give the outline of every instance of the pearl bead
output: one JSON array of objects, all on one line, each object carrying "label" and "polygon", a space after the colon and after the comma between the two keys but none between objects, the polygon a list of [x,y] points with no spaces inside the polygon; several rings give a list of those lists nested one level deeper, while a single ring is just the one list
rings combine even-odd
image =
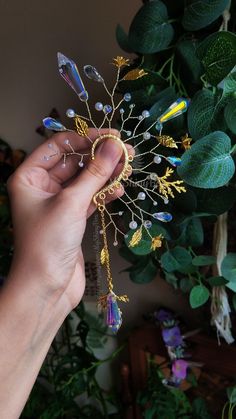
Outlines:
[{"label": "pearl bead", "polygon": [[156,173],[151,173],[150,176],[151,181],[152,180],[156,180],[158,176],[157,175]]},{"label": "pearl bead", "polygon": [[130,104],[129,107],[131,109],[133,109],[135,106],[135,104]]},{"label": "pearl bead", "polygon": [[120,108],[119,112],[120,110],[120,114],[123,114],[125,112],[123,108]]},{"label": "pearl bead", "polygon": [[129,93],[125,93],[124,98],[125,101],[128,102],[131,100],[131,94]]},{"label": "pearl bead", "polygon": [[162,160],[162,158],[158,155],[156,155],[153,160],[155,162],[153,163],[160,164]]},{"label": "pearl bead", "polygon": [[131,131],[127,131],[126,134],[129,138],[132,134],[132,132]]},{"label": "pearl bead", "polygon": [[66,113],[67,117],[71,118],[75,117],[75,111],[72,109],[67,109]]},{"label": "pearl bead", "polygon": [[158,205],[157,201],[153,201],[153,205],[156,206]]},{"label": "pearl bead", "polygon": [[64,142],[64,144],[69,145],[67,144],[71,144],[70,143],[69,139],[65,139]]},{"label": "pearl bead", "polygon": [[61,165],[62,168],[65,168],[66,166],[65,162],[64,164],[63,162]]},{"label": "pearl bead", "polygon": [[142,116],[145,118],[148,118],[150,115],[149,111],[145,110],[142,112]]},{"label": "pearl bead", "polygon": [[124,215],[123,214],[123,211],[119,211],[118,214],[120,216]]},{"label": "pearl bead", "polygon": [[147,140],[151,138],[151,134],[149,132],[145,132],[143,135],[143,137],[146,141]]},{"label": "pearl bead", "polygon": [[137,222],[135,221],[131,221],[129,224],[130,229],[136,229],[137,227]]},{"label": "pearl bead", "polygon": [[101,102],[97,102],[95,105],[95,109],[98,111],[102,111],[103,109],[103,104]]},{"label": "pearl bead", "polygon": [[79,167],[83,167],[84,165],[83,161],[80,161],[78,164]]},{"label": "pearl bead", "polygon": [[143,120],[144,119],[142,115],[139,115],[138,118],[139,120]]},{"label": "pearl bead", "polygon": [[164,198],[164,204],[168,204],[169,202],[168,198]]},{"label": "pearl bead", "polygon": [[144,223],[144,226],[147,228],[151,228],[152,226],[152,222],[150,220],[146,220]]},{"label": "pearl bead", "polygon": [[103,234],[103,230],[100,230],[99,233],[101,236]]},{"label": "pearl bead", "polygon": [[117,246],[118,244],[117,240],[116,242],[115,240],[113,243],[114,246]]},{"label": "pearl bead", "polygon": [[140,200],[145,200],[146,196],[147,195],[143,192],[139,192],[137,198]]}]

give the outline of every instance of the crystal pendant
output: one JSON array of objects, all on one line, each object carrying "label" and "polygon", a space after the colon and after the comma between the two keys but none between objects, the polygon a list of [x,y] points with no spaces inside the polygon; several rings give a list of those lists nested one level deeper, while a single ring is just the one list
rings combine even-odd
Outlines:
[{"label": "crystal pendant", "polygon": [[58,121],[53,118],[49,117],[47,117],[43,119],[43,124],[47,129],[55,131],[67,131],[67,128],[64,126]]},{"label": "crystal pendant", "polygon": [[122,314],[120,309],[119,308],[117,303],[115,294],[111,293],[110,292],[107,296],[107,324],[111,329],[113,332],[117,332],[120,327],[122,323],[122,319],[121,316]]},{"label": "crystal pendant", "polygon": [[171,214],[167,212],[159,212],[157,213],[153,213],[153,218],[162,222],[170,222],[172,219],[173,218]]},{"label": "crystal pendant", "polygon": [[94,81],[103,83],[104,81],[104,79],[102,77],[98,72],[96,68],[90,65],[85,65],[83,68],[85,75],[90,79],[94,80]]},{"label": "crystal pendant", "polygon": [[88,99],[88,93],[85,89],[83,82],[81,78],[77,67],[75,63],[70,59],[65,56],[59,52],[58,53],[58,61],[59,71],[64,80],[65,80],[76,93],[81,101],[87,101]]},{"label": "crystal pendant", "polygon": [[167,110],[158,118],[157,122],[161,124],[184,113],[187,109],[189,105],[190,101],[189,99],[181,98],[180,98],[175,101],[175,102],[171,104]]},{"label": "crystal pendant", "polygon": [[167,160],[172,166],[177,167],[181,165],[181,158],[179,158],[174,156],[170,156],[166,158]]}]

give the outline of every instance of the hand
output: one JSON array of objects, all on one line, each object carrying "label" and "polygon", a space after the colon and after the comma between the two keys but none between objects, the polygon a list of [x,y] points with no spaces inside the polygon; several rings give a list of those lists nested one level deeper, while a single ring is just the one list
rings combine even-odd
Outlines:
[{"label": "hand", "polygon": [[[85,282],[84,262],[81,248],[81,244],[86,224],[87,217],[95,210],[92,200],[94,194],[101,189],[110,177],[118,174],[122,166],[122,150],[118,143],[110,139],[103,142],[98,148],[95,155],[95,160],[89,160],[78,176],[78,156],[70,156],[66,162],[66,167],[62,167],[61,153],[68,150],[65,139],[69,140],[75,151],[81,150],[85,153],[88,146],[88,140],[80,137],[75,133],[69,132],[56,134],[32,153],[16,171],[9,180],[8,186],[12,209],[13,223],[15,238],[15,249],[10,279],[16,282],[19,277],[22,283],[45,299],[54,293],[56,300],[63,298],[63,305],[68,313],[79,303],[84,292]],[[48,142],[59,154],[45,161],[43,156],[52,154],[52,149],[48,148]],[[97,136],[97,130],[91,129],[89,135],[94,140]],[[120,135],[116,130],[110,130],[111,134]],[[117,190],[116,195],[123,195],[123,190]],[[106,130],[102,130],[101,134],[109,132]]]}]

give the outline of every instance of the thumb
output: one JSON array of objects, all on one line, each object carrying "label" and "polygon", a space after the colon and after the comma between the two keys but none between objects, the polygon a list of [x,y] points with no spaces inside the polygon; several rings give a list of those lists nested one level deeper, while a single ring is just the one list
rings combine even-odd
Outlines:
[{"label": "thumb", "polygon": [[95,154],[95,159],[90,161],[83,171],[69,187],[71,193],[75,194],[80,197],[80,205],[83,201],[83,205],[89,206],[94,195],[96,193],[104,186],[111,176],[121,157],[123,153],[123,151],[121,147],[117,141],[109,138],[102,143]]}]

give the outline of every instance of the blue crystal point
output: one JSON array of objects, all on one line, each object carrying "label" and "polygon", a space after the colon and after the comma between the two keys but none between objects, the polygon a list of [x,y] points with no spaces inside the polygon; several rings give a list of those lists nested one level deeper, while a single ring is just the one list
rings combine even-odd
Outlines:
[{"label": "blue crystal point", "polygon": [[90,65],[85,65],[83,68],[85,74],[88,78],[98,82],[104,82],[104,80],[100,74],[98,72],[96,68]]},{"label": "blue crystal point", "polygon": [[85,88],[77,67],[75,63],[64,55],[61,53],[59,51],[57,55],[58,59],[58,63],[59,71],[61,75],[63,78],[76,93],[81,101],[87,101],[88,99],[88,93]]},{"label": "blue crystal point", "polygon": [[171,214],[167,212],[159,212],[157,213],[153,213],[153,218],[154,218],[160,221],[165,222],[170,222],[172,219],[173,218]]},{"label": "blue crystal point", "polygon": [[174,156],[170,156],[166,158],[167,160],[172,166],[177,167],[181,165],[181,158],[179,158]]},{"label": "blue crystal point", "polygon": [[67,128],[64,126],[58,121],[53,118],[49,117],[47,117],[43,119],[43,124],[47,129],[55,131],[67,131]]}]

